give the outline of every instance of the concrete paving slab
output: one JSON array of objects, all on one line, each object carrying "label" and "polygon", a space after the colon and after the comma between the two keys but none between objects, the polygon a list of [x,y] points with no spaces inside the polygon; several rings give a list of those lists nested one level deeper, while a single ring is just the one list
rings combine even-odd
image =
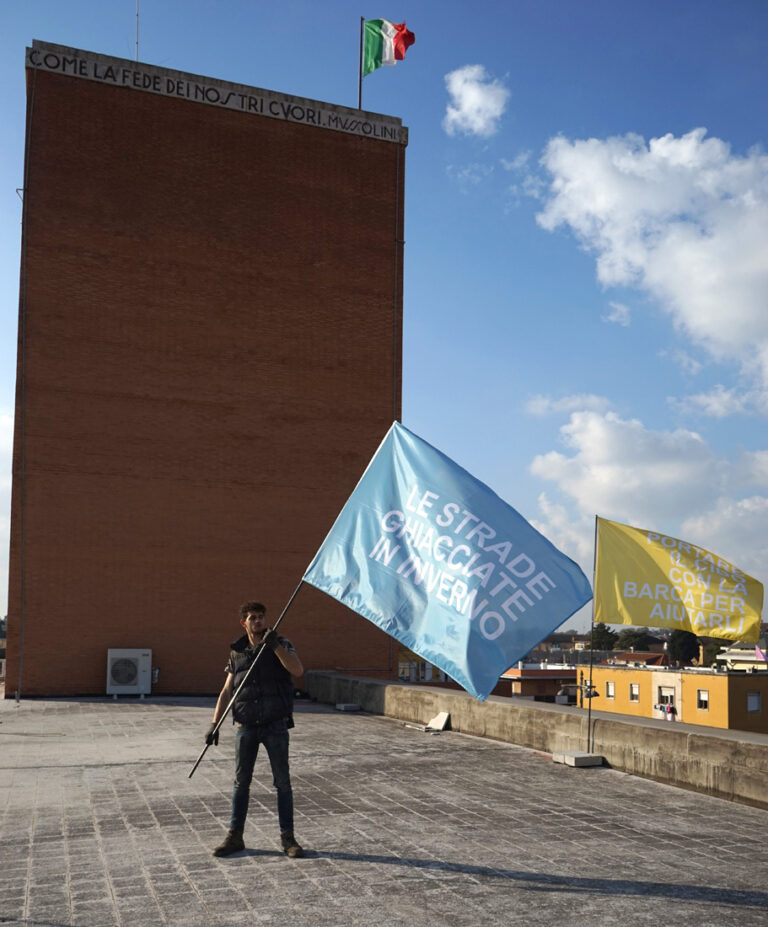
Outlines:
[{"label": "concrete paving slab", "polygon": [[297,835],[308,851],[306,860],[288,860],[281,852],[268,762],[258,759],[244,852],[223,860],[210,855],[226,829],[233,768],[234,733],[225,724],[220,746],[209,751],[192,779],[188,778],[212,712],[213,699],[152,699],[143,700],[41,700],[0,702],[0,924],[33,927],[234,927],[257,924],[304,927],[379,925],[470,927],[518,924],[566,927],[587,924],[766,927],[768,916],[767,812],[599,768],[572,768],[525,749],[446,731],[436,737],[388,719],[300,702],[291,736]]}]

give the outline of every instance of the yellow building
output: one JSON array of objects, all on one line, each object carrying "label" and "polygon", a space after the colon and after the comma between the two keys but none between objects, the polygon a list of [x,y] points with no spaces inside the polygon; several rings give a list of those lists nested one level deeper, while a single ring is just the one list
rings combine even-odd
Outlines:
[{"label": "yellow building", "polygon": [[592,703],[593,709],[640,717],[761,733],[768,733],[768,671],[744,672],[730,672],[689,668],[667,668],[600,664],[592,668],[592,681],[597,694]]}]

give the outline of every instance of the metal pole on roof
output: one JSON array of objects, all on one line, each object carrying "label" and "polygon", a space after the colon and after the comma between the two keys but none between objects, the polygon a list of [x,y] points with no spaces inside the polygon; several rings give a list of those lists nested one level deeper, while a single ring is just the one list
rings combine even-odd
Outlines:
[{"label": "metal pole on roof", "polygon": [[363,58],[364,36],[364,17],[360,16],[360,38],[359,61],[358,86],[358,110],[362,110],[362,100]]},{"label": "metal pole on roof", "polygon": [[593,688],[592,677],[594,654],[594,627],[595,609],[594,596],[596,569],[598,520],[596,514],[595,519],[594,546],[593,565],[593,588],[592,611],[590,638],[590,656],[588,690],[587,688],[588,702],[587,751],[589,753],[593,751],[592,734],[592,724],[591,717],[592,695]]},{"label": "metal pole on roof", "polygon": [[136,27],[135,50],[135,60],[138,61],[139,59],[139,6],[140,0],[136,0]]}]

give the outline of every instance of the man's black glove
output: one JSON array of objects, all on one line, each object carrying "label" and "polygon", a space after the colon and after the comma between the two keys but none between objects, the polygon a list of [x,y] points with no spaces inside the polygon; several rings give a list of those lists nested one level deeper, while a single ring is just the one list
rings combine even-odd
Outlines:
[{"label": "man's black glove", "polygon": [[213,745],[218,745],[219,737],[219,732],[216,728],[218,723],[212,723],[206,733],[205,740],[206,745],[210,746]]},{"label": "man's black glove", "polygon": [[262,638],[262,643],[274,652],[280,645],[280,641],[275,629],[268,629],[264,634]]}]

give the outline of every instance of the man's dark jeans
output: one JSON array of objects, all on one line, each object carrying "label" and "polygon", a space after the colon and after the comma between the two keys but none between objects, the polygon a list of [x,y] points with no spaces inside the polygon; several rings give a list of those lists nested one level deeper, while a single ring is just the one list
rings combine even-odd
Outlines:
[{"label": "man's dark jeans", "polygon": [[280,831],[293,831],[293,800],[288,758],[289,736],[286,722],[282,720],[263,725],[238,727],[236,734],[235,775],[230,826],[234,830],[243,830],[248,810],[250,786],[260,743],[264,745],[269,758],[273,775],[273,783],[277,791],[277,802]]}]

